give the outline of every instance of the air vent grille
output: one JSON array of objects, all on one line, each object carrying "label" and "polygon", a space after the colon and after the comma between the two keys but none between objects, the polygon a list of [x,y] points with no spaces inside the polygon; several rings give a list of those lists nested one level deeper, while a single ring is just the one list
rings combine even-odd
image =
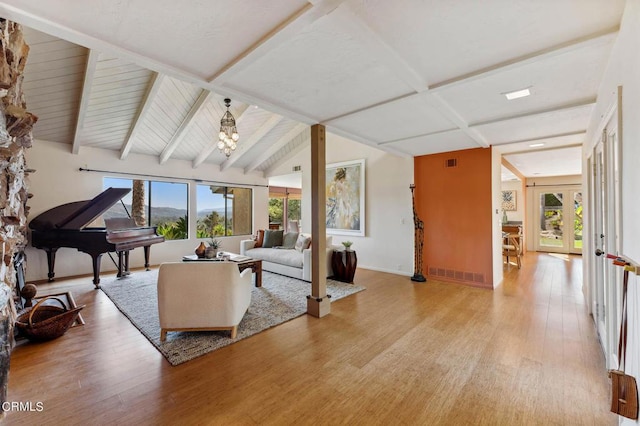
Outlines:
[{"label": "air vent grille", "polygon": [[445,161],[445,167],[448,168],[457,167],[457,159],[455,158],[451,158],[446,160]]},{"label": "air vent grille", "polygon": [[449,280],[472,283],[477,284],[485,284],[485,278],[484,274],[472,272],[455,270],[437,267],[438,266],[428,266],[428,275],[429,275],[435,278],[440,277],[447,278],[445,279]]}]

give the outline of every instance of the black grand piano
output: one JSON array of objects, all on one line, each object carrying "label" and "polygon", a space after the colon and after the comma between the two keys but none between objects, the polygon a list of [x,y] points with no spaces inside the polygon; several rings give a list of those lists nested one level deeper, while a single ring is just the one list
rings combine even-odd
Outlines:
[{"label": "black grand piano", "polygon": [[118,256],[118,278],[129,274],[129,251],[137,247],[144,247],[145,267],[149,267],[150,245],[164,242],[164,237],[156,234],[156,227],[138,227],[132,218],[105,219],[105,228],[91,227],[87,226],[132,190],[127,188],[109,188],[91,200],[78,201],[58,206],[44,212],[33,219],[29,225],[31,232],[31,243],[33,247],[45,250],[47,254],[49,281],[54,281],[54,272],[56,251],[61,247],[75,248],[90,255],[93,262],[94,284],[98,289],[100,281],[100,263],[103,253],[116,252]]}]

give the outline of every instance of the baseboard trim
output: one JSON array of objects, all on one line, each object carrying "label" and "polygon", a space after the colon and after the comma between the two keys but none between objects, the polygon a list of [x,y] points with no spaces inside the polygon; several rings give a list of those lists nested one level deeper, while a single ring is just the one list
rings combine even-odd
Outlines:
[{"label": "baseboard trim", "polygon": [[395,270],[365,265],[358,265],[357,267],[359,268],[376,271],[381,272],[389,273],[391,274],[405,276],[410,277],[414,274],[410,272],[408,272]]}]

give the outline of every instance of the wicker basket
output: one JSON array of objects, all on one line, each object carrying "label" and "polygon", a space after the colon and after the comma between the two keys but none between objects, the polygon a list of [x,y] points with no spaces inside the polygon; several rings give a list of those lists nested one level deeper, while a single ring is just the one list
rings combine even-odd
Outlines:
[{"label": "wicker basket", "polygon": [[[77,319],[79,313],[84,307],[84,305],[72,309],[68,309],[63,301],[56,297],[45,297],[36,303],[36,305],[21,312],[18,316],[16,322],[16,326],[21,334],[33,341],[44,341],[54,339],[63,335]],[[48,300],[56,300],[63,306],[61,307],[43,304]]]}]

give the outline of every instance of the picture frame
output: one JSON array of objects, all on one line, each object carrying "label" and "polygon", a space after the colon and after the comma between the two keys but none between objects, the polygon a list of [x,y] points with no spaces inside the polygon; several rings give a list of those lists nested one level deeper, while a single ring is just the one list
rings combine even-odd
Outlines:
[{"label": "picture frame", "polygon": [[502,200],[501,207],[503,211],[517,211],[517,190],[502,190]]},{"label": "picture frame", "polygon": [[330,164],[326,164],[326,233],[332,235],[342,235],[365,236],[365,159],[356,160]]}]

